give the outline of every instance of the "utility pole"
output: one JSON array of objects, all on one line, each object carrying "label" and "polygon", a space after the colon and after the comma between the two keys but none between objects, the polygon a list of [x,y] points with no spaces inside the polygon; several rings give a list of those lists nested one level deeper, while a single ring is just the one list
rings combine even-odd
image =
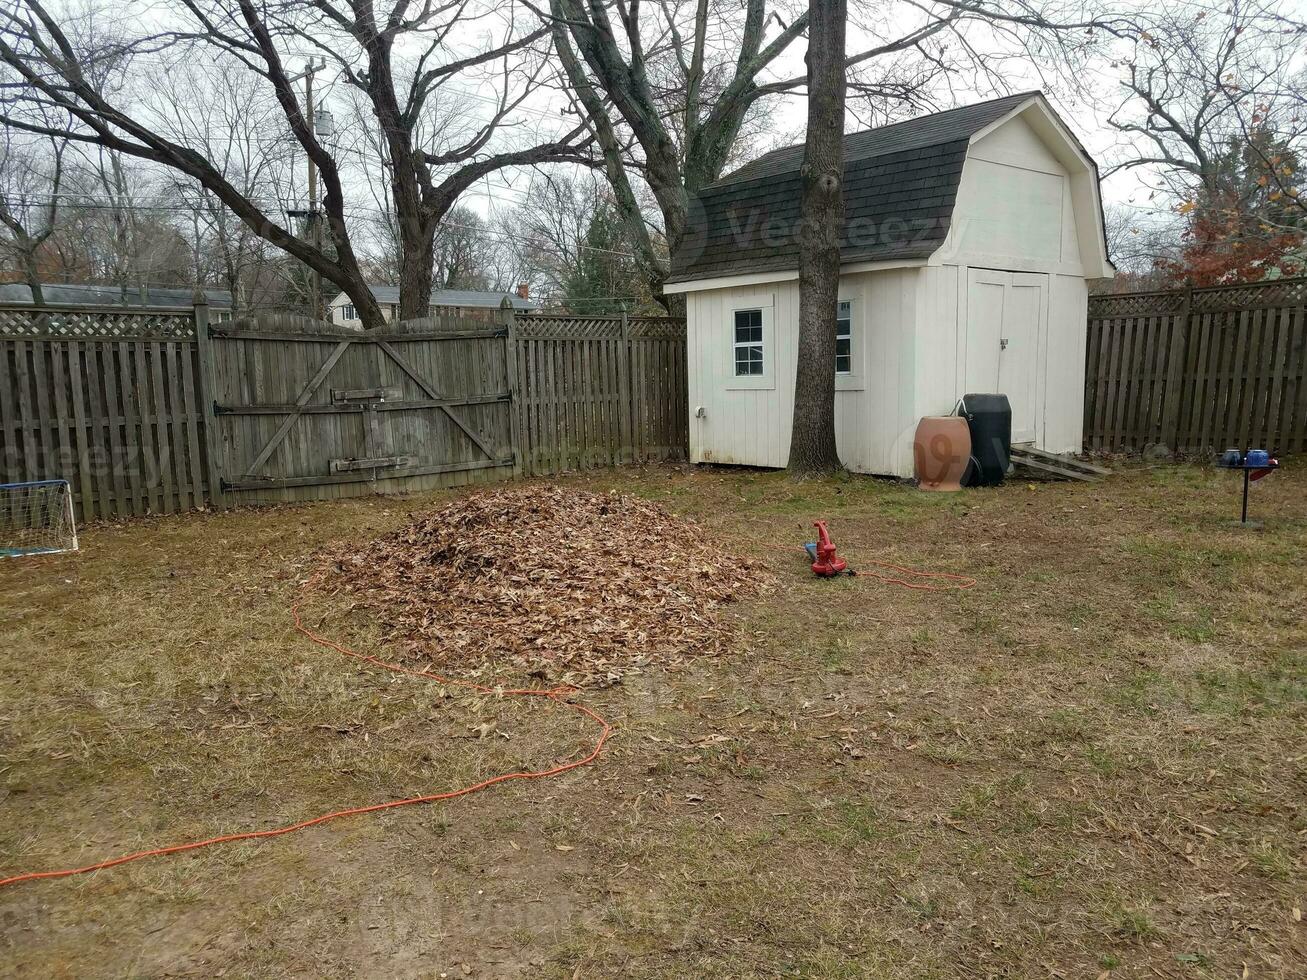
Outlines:
[{"label": "utility pole", "polygon": [[[318,172],[312,154],[306,154],[308,183],[308,210],[303,212],[294,210],[287,212],[293,217],[303,216],[306,222],[307,237],[316,250],[321,250],[321,235],[318,202]],[[319,133],[313,87],[315,73],[326,66],[325,57],[319,64],[315,58],[310,58],[302,72],[287,79],[292,84],[302,79],[305,84],[305,121],[311,139],[327,134]],[[309,279],[311,316],[315,319],[322,319],[321,287],[321,275],[316,271],[311,269]],[[322,123],[329,128],[331,114],[324,109]]]}]

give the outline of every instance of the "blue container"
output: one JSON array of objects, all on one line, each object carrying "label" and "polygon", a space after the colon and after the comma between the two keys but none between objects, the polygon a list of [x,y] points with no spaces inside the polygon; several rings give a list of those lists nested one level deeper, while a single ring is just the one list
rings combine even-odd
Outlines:
[{"label": "blue container", "polygon": [[1245,457],[1244,465],[1250,467],[1266,467],[1269,463],[1269,454],[1266,450],[1260,449],[1250,449]]},{"label": "blue container", "polygon": [[1221,457],[1220,464],[1226,467],[1238,467],[1243,465],[1243,457],[1241,452],[1237,449],[1232,448],[1225,450]]}]

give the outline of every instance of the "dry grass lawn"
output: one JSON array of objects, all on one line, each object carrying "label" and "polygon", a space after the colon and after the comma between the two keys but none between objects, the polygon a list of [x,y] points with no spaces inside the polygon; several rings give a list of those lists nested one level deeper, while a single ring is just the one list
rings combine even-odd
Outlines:
[{"label": "dry grass lawn", "polygon": [[[1264,531],[1238,530],[1235,477],[1199,466],[1130,467],[1101,485],[1036,484],[941,497],[862,477],[796,485],[777,473],[662,468],[594,473],[568,482],[639,493],[700,521],[730,549],[762,559],[782,580],[774,595],[729,609],[740,631],[731,653],[670,673],[648,668],[581,697],[619,726],[600,764],[545,782],[509,784],[461,801],[344,820],[273,841],[223,846],[85,876],[0,889],[0,974],[36,977],[521,977],[1305,977],[1307,968],[1307,524],[1307,471],[1292,462],[1254,495]],[[281,824],[332,809],[449,788],[511,768],[549,765],[587,751],[594,729],[558,706],[483,698],[371,669],[307,644],[287,616],[312,551],[327,541],[371,538],[452,494],[140,520],[86,529],[80,555],[0,564],[0,874],[68,866],[147,846]],[[904,590],[868,576],[815,581],[796,548],[821,515],[855,569],[871,557],[976,576],[976,589],[944,595]],[[368,648],[376,623],[320,601],[308,609],[312,624]]]}]

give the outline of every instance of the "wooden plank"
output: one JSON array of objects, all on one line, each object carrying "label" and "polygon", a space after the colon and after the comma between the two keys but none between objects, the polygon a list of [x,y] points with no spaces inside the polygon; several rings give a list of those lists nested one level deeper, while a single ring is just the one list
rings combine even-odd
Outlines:
[{"label": "wooden plank", "polygon": [[1213,445],[1228,446],[1228,440],[1224,422],[1225,409],[1228,404],[1230,391],[1227,370],[1233,355],[1233,340],[1235,331],[1217,314],[1205,313],[1203,317],[1211,334],[1211,349],[1207,367],[1207,383],[1208,393],[1203,406],[1200,435],[1200,447],[1205,448]]},{"label": "wooden plank", "polygon": [[191,508],[198,510],[203,509],[206,505],[204,460],[201,447],[202,441],[201,408],[197,391],[193,361],[196,354],[196,346],[184,343],[180,348],[180,364],[181,368],[180,385],[182,405],[185,409],[185,431],[187,444],[188,478],[191,489]]},{"label": "wooden plank", "polygon": [[124,416],[124,445],[126,478],[130,493],[128,508],[133,515],[140,515],[144,510],[141,471],[142,460],[140,419],[132,376],[131,344],[119,342],[114,345],[113,354],[119,366],[118,379],[118,389]]},{"label": "wooden plank", "polygon": [[1291,309],[1291,328],[1289,350],[1290,378],[1291,387],[1286,385],[1285,402],[1289,420],[1286,426],[1291,435],[1289,444],[1293,451],[1307,451],[1307,306]]},{"label": "wooden plank", "polygon": [[1091,316],[1087,319],[1085,375],[1083,399],[1082,444],[1084,448],[1090,449],[1094,446],[1093,435],[1093,419],[1097,404],[1096,390],[1097,386],[1097,357],[1101,339],[1099,321]]},{"label": "wooden plank", "polygon": [[1160,316],[1150,315],[1144,319],[1141,343],[1142,356],[1139,360],[1139,380],[1134,409],[1136,424],[1135,446],[1140,450],[1158,443],[1160,424],[1152,413],[1153,395],[1157,386],[1156,379],[1155,360],[1159,343],[1158,337],[1161,327]]},{"label": "wooden plank", "polygon": [[148,345],[152,401],[151,423],[154,427],[158,456],[160,485],[159,496],[161,513],[170,514],[174,511],[174,488],[172,458],[173,448],[169,436],[166,395],[163,380],[163,345],[156,341]]},{"label": "wooden plank", "polygon": [[1215,398],[1214,365],[1219,357],[1219,338],[1208,315],[1202,314],[1195,317],[1191,313],[1191,322],[1195,323],[1198,330],[1200,342],[1195,367],[1195,388],[1192,405],[1191,422],[1191,441],[1188,448],[1199,450],[1207,445],[1207,434],[1212,403]]},{"label": "wooden plank", "polygon": [[140,441],[142,453],[144,504],[150,513],[160,513],[162,509],[161,492],[160,460],[157,437],[154,427],[153,394],[146,343],[138,340],[133,345],[133,355],[135,386],[141,428]]},{"label": "wooden plank", "polygon": [[1274,453],[1279,451],[1279,441],[1282,430],[1282,411],[1283,381],[1286,365],[1289,324],[1289,310],[1283,308],[1267,313],[1267,321],[1273,325],[1275,343],[1271,352],[1266,391],[1265,432],[1266,448]]},{"label": "wooden plank", "polygon": [[[61,342],[50,342],[51,380],[55,418],[59,436],[60,453],[57,468],[58,475],[73,485],[77,482],[74,470],[76,455],[75,438],[71,428],[72,419],[68,404],[67,373],[65,344]],[[0,362],[4,359],[3,345],[0,345]]]},{"label": "wooden plank", "polygon": [[95,512],[92,477],[89,456],[89,442],[86,431],[85,374],[82,358],[82,345],[75,340],[68,343],[68,361],[73,413],[73,428],[77,445],[78,465],[78,485],[83,524],[93,519]]},{"label": "wooden plank", "polygon": [[1096,436],[1095,448],[1099,450],[1108,450],[1108,420],[1110,416],[1110,403],[1112,379],[1111,374],[1111,363],[1116,334],[1113,320],[1107,319],[1101,322],[1102,338],[1098,371],[1099,389],[1094,429]]},{"label": "wooden plank", "polygon": [[188,445],[183,424],[188,407],[184,404],[181,393],[181,369],[179,361],[179,348],[177,342],[168,342],[162,346],[165,357],[163,364],[164,384],[168,407],[168,437],[173,468],[174,490],[177,496],[177,510],[189,510],[192,504],[183,488],[189,483],[188,468]]},{"label": "wooden plank", "polygon": [[103,359],[103,378],[106,407],[107,439],[116,511],[123,516],[136,511],[128,502],[130,498],[130,478],[127,472],[131,465],[126,435],[127,404],[120,404],[122,393],[117,362],[118,343],[106,342],[99,345]]},{"label": "wooden plank", "polygon": [[360,343],[398,342],[411,343],[420,341],[436,343],[459,340],[499,338],[503,336],[503,327],[496,326],[448,331],[406,333],[393,331],[376,331],[364,333],[312,333],[286,332],[263,329],[250,329],[214,325],[210,331],[211,337],[221,339],[235,339],[256,341],[336,344],[344,340]]},{"label": "wooden plank", "polygon": [[1225,430],[1240,448],[1247,448],[1251,415],[1249,380],[1255,370],[1258,336],[1249,326],[1249,311],[1240,311],[1237,315],[1238,327],[1235,336],[1235,352],[1230,364],[1230,399],[1228,403]]},{"label": "wooden plank", "polygon": [[543,365],[540,340],[532,339],[527,341],[531,367],[529,395],[529,407],[531,414],[531,430],[529,436],[529,462],[532,475],[539,475],[544,472],[540,455],[543,438],[543,417],[541,405],[543,386]]},{"label": "wooden plank", "polygon": [[632,408],[632,379],[630,326],[627,314],[623,311],[621,323],[621,337],[618,348],[618,405],[622,442],[623,440],[622,462],[633,461],[636,457],[635,423]]},{"label": "wooden plank", "polygon": [[[375,477],[370,473],[340,473],[323,476],[279,478],[264,481],[256,480],[242,480],[228,483],[227,487],[229,491],[271,490],[299,487],[312,487],[374,481]],[[512,459],[505,457],[497,459],[427,465],[404,470],[386,477],[393,478],[439,474],[494,468],[512,468]]]},{"label": "wooden plank", "polygon": [[504,382],[511,398],[509,409],[510,440],[514,458],[514,477],[521,477],[524,472],[524,432],[523,391],[519,368],[520,343],[516,334],[515,318],[511,306],[502,313],[506,333],[503,343],[505,370]]},{"label": "wooden plank", "polygon": [[1014,448],[1009,455],[1014,463],[1038,470],[1085,482],[1097,482],[1099,477],[1089,473],[1063,466],[1055,465],[1028,455]]},{"label": "wooden plank", "polygon": [[1132,383],[1132,371],[1134,351],[1134,344],[1138,319],[1131,318],[1122,334],[1119,370],[1119,386],[1114,407],[1112,434],[1112,447],[1119,449],[1128,449],[1127,435],[1129,430],[1127,411]]},{"label": "wooden plank", "polygon": [[41,479],[35,431],[36,419],[34,414],[32,400],[32,375],[28,355],[29,345],[24,340],[17,340],[13,347],[15,354],[13,383],[17,392],[19,435],[22,446],[22,455],[24,463],[24,481],[32,481]]},{"label": "wooden plank", "polygon": [[1294,437],[1292,445],[1294,451],[1307,451],[1307,307],[1298,307],[1293,312],[1294,321],[1293,344],[1291,350],[1296,346],[1297,353],[1295,373],[1296,397],[1296,406],[1291,427]]},{"label": "wooden plank", "polygon": [[102,393],[103,368],[100,362],[104,345],[100,343],[86,344],[86,378],[88,383],[87,416],[88,439],[91,449],[91,464],[97,489],[98,513],[105,518],[112,517],[116,511],[113,503],[112,460],[107,449],[108,433],[97,424],[105,419],[110,413]]},{"label": "wooden plank", "polygon": [[215,413],[220,416],[279,415],[297,412],[304,415],[352,415],[371,410],[382,412],[393,412],[502,403],[511,401],[509,391],[496,391],[488,393],[438,399],[415,399],[381,402],[371,405],[362,403],[316,404],[298,407],[293,403],[278,403],[262,405],[222,404],[213,406]]},{"label": "wooden plank", "polygon": [[544,383],[541,388],[542,408],[541,444],[543,473],[551,474],[558,472],[560,467],[558,451],[559,420],[556,413],[555,362],[555,343],[551,340],[539,340],[542,363],[542,376]]},{"label": "wooden plank", "polygon": [[209,333],[209,313],[207,303],[195,305],[193,312],[195,326],[197,361],[196,394],[203,420],[202,437],[208,498],[212,505],[223,509],[227,503],[222,487],[221,469],[228,464],[227,445],[214,413],[214,405],[219,393],[215,364],[215,348]]},{"label": "wooden plank", "polygon": [[45,343],[32,343],[33,399],[36,415],[32,422],[37,428],[36,446],[39,464],[40,479],[58,479],[62,477],[58,470],[57,454],[55,450],[56,438],[53,416],[53,396],[50,378],[50,345]]},{"label": "wooden plank", "polygon": [[1270,449],[1272,443],[1270,437],[1272,410],[1271,398],[1275,357],[1277,348],[1279,323],[1278,310],[1268,309],[1254,315],[1254,320],[1259,322],[1261,337],[1261,355],[1259,362],[1254,403],[1254,415],[1252,426],[1256,433],[1255,439],[1260,447]]},{"label": "wooden plank", "polygon": [[10,338],[0,338],[0,450],[0,482],[21,482],[22,472],[18,464],[17,441],[22,437],[18,429],[21,422],[16,406],[16,391],[13,383],[10,362],[15,341]]}]

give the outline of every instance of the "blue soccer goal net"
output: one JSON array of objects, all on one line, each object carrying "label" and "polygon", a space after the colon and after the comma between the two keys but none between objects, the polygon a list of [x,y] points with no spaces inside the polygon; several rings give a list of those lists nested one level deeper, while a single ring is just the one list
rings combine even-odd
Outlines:
[{"label": "blue soccer goal net", "polygon": [[78,545],[70,485],[65,479],[22,483],[0,484],[0,558],[77,551]]}]

